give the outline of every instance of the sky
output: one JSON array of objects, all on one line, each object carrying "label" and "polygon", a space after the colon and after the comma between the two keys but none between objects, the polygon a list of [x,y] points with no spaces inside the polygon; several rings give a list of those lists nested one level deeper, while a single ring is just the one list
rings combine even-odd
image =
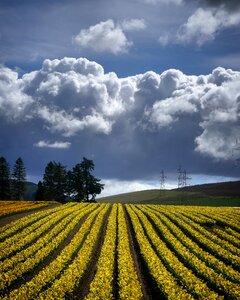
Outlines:
[{"label": "sky", "polygon": [[158,188],[162,169],[166,175],[165,188],[176,188],[179,165],[187,172],[190,184],[235,180],[240,178],[240,166],[236,162],[240,155],[240,2],[228,0],[81,0],[0,0],[0,156],[4,156],[12,167],[18,156],[23,158],[29,180],[35,182],[40,180],[49,161],[60,162],[69,169],[86,157],[95,163],[94,174],[106,184],[102,195],[107,195],[145,189]]}]

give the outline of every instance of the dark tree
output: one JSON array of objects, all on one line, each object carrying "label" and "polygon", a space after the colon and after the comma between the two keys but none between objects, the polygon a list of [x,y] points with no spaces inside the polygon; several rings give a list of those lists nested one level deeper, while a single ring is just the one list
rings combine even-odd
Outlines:
[{"label": "dark tree", "polygon": [[89,160],[84,157],[82,162],[74,167],[71,173],[72,190],[76,201],[94,201],[97,194],[100,194],[104,187],[104,185],[100,183],[100,179],[95,178],[91,173],[94,169],[94,164],[92,160]]},{"label": "dark tree", "polygon": [[37,187],[37,188],[34,199],[37,201],[41,200],[45,200],[45,195],[44,190],[45,190],[42,182],[40,181],[39,180]]},{"label": "dark tree", "polygon": [[63,203],[66,199],[67,189],[67,174],[66,167],[65,167],[59,163],[53,162],[49,162],[45,169],[45,171],[43,179],[43,186],[45,190],[45,196],[46,200],[55,200]]},{"label": "dark tree", "polygon": [[14,167],[13,166],[12,181],[12,193],[13,199],[19,200],[23,198],[26,191],[26,173],[24,164],[22,159],[19,157],[16,161]]},{"label": "dark tree", "polygon": [[0,157],[0,200],[8,200],[11,198],[11,194],[10,181],[11,183],[10,177],[10,173],[9,166],[5,158],[4,157]]},{"label": "dark tree", "polygon": [[73,168],[72,172],[68,172],[68,182],[69,190],[71,195],[75,201],[79,202],[83,201],[84,197],[84,181],[82,169],[80,164],[78,164]]}]

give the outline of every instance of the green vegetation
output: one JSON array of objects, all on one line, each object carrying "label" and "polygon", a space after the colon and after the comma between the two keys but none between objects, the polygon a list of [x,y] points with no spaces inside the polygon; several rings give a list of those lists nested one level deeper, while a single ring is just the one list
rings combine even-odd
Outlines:
[{"label": "green vegetation", "polygon": [[167,190],[156,190],[158,189],[140,191],[99,198],[97,200],[98,202],[103,203],[107,202],[114,203],[124,203],[147,204],[177,205],[186,205],[209,206],[218,206],[235,207],[240,206],[240,181],[236,182],[220,183],[215,184],[203,185],[187,187],[183,189]]}]

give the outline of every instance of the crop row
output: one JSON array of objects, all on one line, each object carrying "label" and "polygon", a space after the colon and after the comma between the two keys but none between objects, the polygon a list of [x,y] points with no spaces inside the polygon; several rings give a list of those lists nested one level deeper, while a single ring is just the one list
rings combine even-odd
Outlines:
[{"label": "crop row", "polygon": [[[72,221],[74,226],[84,217],[89,213],[90,213],[86,220],[82,225],[79,230],[74,236],[70,242],[60,253],[52,262],[45,267],[29,281],[21,286],[17,289],[13,290],[5,299],[34,299],[42,289],[49,286],[55,279],[64,270],[67,265],[72,259],[81,246],[84,239],[91,226],[94,219],[101,209],[101,208],[94,205],[90,205],[82,210]],[[65,230],[62,231],[66,238],[70,232],[66,231],[69,226],[68,225]],[[49,252],[47,247],[41,252]],[[71,227],[67,230],[72,230],[72,225]]]},{"label": "crop row", "polygon": [[43,218],[33,224],[21,232],[4,241],[0,247],[0,259],[2,260],[10,256],[15,253],[20,251],[33,243],[41,238],[47,232],[68,215],[77,210],[71,207],[70,207],[60,212],[56,212],[47,216],[46,218]]},{"label": "crop row", "polygon": [[[56,218],[53,218],[49,223],[51,224],[46,224],[47,227],[47,225],[53,227],[51,231],[50,229],[46,234],[39,238],[36,242],[31,244],[30,246],[25,248],[21,251],[17,252],[16,255],[4,260],[0,267],[0,271],[2,272],[7,270],[11,268],[11,272],[15,268],[19,268],[19,264],[32,256],[36,255],[36,253],[53,241],[62,231],[65,227],[70,226],[70,222],[75,219],[77,220],[77,218],[76,218],[83,209],[85,207],[81,207],[77,210],[71,210],[70,212],[68,208],[67,210],[62,212],[62,214],[59,214],[58,224],[56,224]],[[43,225],[41,228],[44,230]],[[76,222],[74,222],[73,227],[75,223]],[[71,226],[72,228],[72,223]]]},{"label": "crop row", "polygon": [[31,210],[38,208],[44,207],[48,205],[48,202],[41,202],[37,203],[28,201],[17,201],[15,202],[10,202],[8,206],[4,201],[3,206],[1,202],[0,203],[0,217],[2,217],[16,213],[23,212]]},{"label": "crop row", "polygon": [[[193,297],[197,297],[199,299],[218,299],[218,294],[213,291],[199,278],[195,275],[193,271],[182,263],[174,253],[163,240],[162,240],[153,227],[151,223],[147,218],[141,211],[134,208],[143,225],[144,229],[156,252],[160,259],[177,280],[179,284],[183,286]],[[169,232],[167,228],[163,228],[161,233],[172,243],[176,248],[179,246],[178,241],[173,238]],[[189,252],[188,254],[187,248],[184,248],[182,253],[184,253],[184,257],[192,258]],[[158,218],[154,218],[154,221],[158,228],[159,228]],[[151,214],[149,211],[149,215]]]},{"label": "crop row", "polygon": [[117,206],[118,205],[114,204],[110,215],[108,219],[108,223],[105,235],[103,246],[102,245],[100,256],[97,263],[97,271],[92,282],[91,282],[89,294],[86,298],[86,300],[94,299],[98,300],[103,299],[114,299],[113,289],[113,285],[115,264],[116,249],[117,231]]},{"label": "crop row", "polygon": [[140,283],[136,272],[130,248],[130,244],[128,234],[127,226],[124,214],[123,206],[118,203],[118,276],[119,298],[122,299],[135,300],[142,299],[143,296]]},{"label": "crop row", "polygon": [[162,294],[162,296],[168,299],[194,299],[183,287],[179,285],[177,281],[171,273],[167,269],[164,264],[159,258],[145,234],[144,229],[139,219],[132,206],[127,205],[127,211],[130,217],[133,226],[136,239],[140,249],[140,252],[147,267],[150,275],[155,282],[159,290]]},{"label": "crop row", "polygon": [[[94,247],[100,234],[101,229],[103,224],[104,217],[109,207],[107,204],[104,208],[97,212],[97,216],[95,221],[92,225],[88,227],[88,230],[84,232],[84,237],[86,233],[88,233],[85,240],[73,261],[69,264],[67,268],[63,271],[59,279],[56,279],[53,283],[51,287],[39,295],[39,299],[65,299],[69,297],[80,283],[83,275],[89,265],[92,258]],[[96,214],[96,209],[93,213]],[[91,228],[89,232],[89,227]]]},{"label": "crop row", "polygon": [[[28,233],[32,231],[29,230],[29,228],[32,224],[43,218],[45,218],[49,215],[56,213],[54,212],[59,212],[63,211],[61,206],[56,208],[47,210],[48,211],[42,211],[29,216],[24,217],[18,220],[13,223],[9,223],[9,224],[5,226],[0,228],[0,240],[2,243],[5,239],[9,239],[10,237],[15,235],[23,230],[27,230],[24,232]],[[77,205],[72,203],[71,204],[67,204],[67,207],[71,207]]]},{"label": "crop row", "polygon": [[[39,247],[38,243],[33,244],[33,246],[28,248],[21,254],[24,256],[22,261],[12,268],[0,274],[0,290],[4,291],[7,287],[14,283],[16,280],[20,278],[25,274],[30,272],[38,265],[48,256],[56,250],[60,243],[62,243],[78,223],[82,217],[92,209],[89,207],[81,212],[80,213],[81,208],[71,214],[57,226],[56,229],[58,226],[60,227],[53,232],[57,234],[52,238],[50,231],[40,242],[40,249],[34,249]],[[12,264],[12,260],[14,263],[14,255],[11,259],[6,262],[6,266]],[[70,224],[66,227],[66,222]],[[5,266],[5,262],[3,260],[3,266]],[[17,257],[20,261],[21,261],[21,258]]]},{"label": "crop row", "polygon": [[[85,297],[85,300],[97,299],[122,299],[139,300],[145,298],[147,292],[153,288],[154,297],[161,299],[240,299],[240,280],[238,250],[239,238],[237,217],[238,213],[233,210],[213,208],[161,206],[160,205],[84,204],[69,203],[60,207],[37,213],[17,221],[0,229],[0,256],[1,260],[0,271],[0,299],[76,299]],[[223,221],[232,226],[218,226],[220,217],[223,216]]]},{"label": "crop row", "polygon": [[[225,264],[225,263],[215,257],[215,256],[201,248],[201,247],[183,232],[185,231],[181,229],[179,225],[179,220],[174,219],[174,215],[162,210],[159,211],[155,209],[154,211],[157,217],[159,222],[166,225],[168,229],[185,247],[189,249],[190,252],[201,260],[209,267],[213,269],[224,277],[234,282],[240,282],[240,274],[230,266]],[[183,223],[182,229],[185,228]],[[150,209],[152,208],[147,207]],[[170,216],[171,215],[171,220]]]},{"label": "crop row", "polygon": [[[231,281],[223,278],[222,274],[215,271],[211,268],[207,266],[205,262],[200,259],[194,253],[195,251],[193,245],[190,245],[190,247],[186,247],[182,242],[184,235],[182,235],[177,238],[171,231],[169,227],[164,224],[161,220],[163,217],[152,211],[148,209],[141,207],[141,209],[154,223],[160,235],[164,240],[168,246],[172,251],[184,264],[189,270],[191,270],[209,286],[214,288],[217,292],[221,294],[230,295],[234,299],[239,293],[239,289],[237,283]],[[207,289],[204,289],[200,297],[212,299],[213,295],[209,296],[205,294]],[[237,278],[233,278],[234,281],[239,280],[239,276],[237,272],[233,270],[233,274],[237,275]],[[190,276],[191,280],[193,280],[195,276]],[[179,272],[175,275],[179,277]],[[171,262],[173,263],[174,257]],[[177,267],[174,266],[173,269]]]}]

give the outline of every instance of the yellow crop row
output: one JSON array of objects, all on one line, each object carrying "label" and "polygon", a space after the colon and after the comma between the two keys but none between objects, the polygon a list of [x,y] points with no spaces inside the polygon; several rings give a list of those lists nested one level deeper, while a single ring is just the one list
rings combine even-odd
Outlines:
[{"label": "yellow crop row", "polygon": [[240,247],[240,244],[239,239],[238,239],[232,235],[225,231],[221,230],[217,228],[213,228],[213,233],[217,235],[220,239],[223,239],[227,241],[236,247]]},{"label": "yellow crop row", "polygon": [[48,205],[48,202],[40,202],[36,204],[36,203],[28,201],[20,201],[20,203],[16,202],[9,205],[3,205],[2,207],[0,202],[0,217],[6,216],[11,214],[20,212],[32,210],[36,208],[39,208],[44,207]]},{"label": "yellow crop row", "polygon": [[193,297],[183,288],[179,285],[172,275],[166,268],[157,255],[153,249],[145,234],[144,230],[137,216],[133,210],[133,206],[126,205],[128,213],[131,219],[137,241],[138,242],[141,254],[147,266],[152,277],[156,283],[160,291],[164,296],[165,298],[169,299],[193,299]]},{"label": "yellow crop row", "polygon": [[[63,215],[59,215],[60,219],[59,217],[60,222],[51,229],[46,235],[42,236],[34,243],[25,249],[25,248],[21,251],[20,251],[13,256],[7,259],[5,259],[0,267],[0,272],[6,271],[7,270],[11,268],[12,271],[16,268],[22,267],[18,264],[34,255],[36,255],[37,251],[43,249],[64,229],[74,218],[78,216],[80,212],[84,209],[84,205],[83,207],[79,207],[79,209],[75,209],[72,211],[66,210],[69,212],[63,211]],[[56,224],[54,218],[51,223],[52,226],[52,224]]]},{"label": "yellow crop row", "polygon": [[202,232],[203,228],[199,225],[182,215],[181,215],[174,213],[170,213],[169,215],[169,210],[168,210],[161,208],[159,209],[166,214],[167,213],[168,213],[168,217],[183,230],[185,234],[189,236],[193,240],[202,248],[206,250],[212,254],[219,259],[223,261],[227,264],[231,265],[238,270],[240,269],[240,258],[236,255],[235,255],[230,252],[232,245],[231,246],[230,244],[228,249],[223,248],[221,245],[217,244],[212,241],[210,235],[208,238],[206,235],[208,234],[206,229],[205,231],[205,235]]},{"label": "yellow crop row", "polygon": [[228,227],[226,227],[225,230],[227,233],[231,235],[237,239],[240,239],[240,233],[235,231],[235,230],[232,229]]},{"label": "yellow crop row", "polygon": [[119,298],[122,299],[135,300],[142,299],[143,296],[140,283],[134,267],[134,262],[132,257],[130,248],[128,235],[127,226],[122,205],[118,203],[118,276]]},{"label": "yellow crop row", "polygon": [[[38,212],[28,216],[22,218],[14,222],[4,226],[0,228],[0,241],[3,241],[8,238],[25,229],[28,230],[28,227],[35,222],[47,216],[56,212],[61,212],[63,208],[61,206],[59,207],[50,209],[46,211],[44,211]],[[65,205],[64,208],[75,206],[76,204],[71,203]]]},{"label": "yellow crop row", "polygon": [[204,246],[208,251],[212,253],[219,258],[228,263],[239,269],[240,267],[240,259],[237,255],[232,253],[236,249],[232,250],[233,246],[228,243],[224,243],[224,241],[220,242],[221,240],[219,239],[216,244],[216,238],[206,230],[205,230],[199,225],[182,215],[180,217],[178,214],[177,218],[184,226],[187,230],[188,234],[190,234],[197,242],[198,243]]},{"label": "yellow crop row", "polygon": [[[204,262],[206,263],[206,265],[213,269],[218,273],[225,277],[225,278],[234,282],[239,282],[240,284],[240,274],[230,266],[219,260],[213,255],[204,250],[195,242],[190,238],[176,225],[169,219],[169,213],[164,212],[164,214],[160,211],[155,209],[154,211],[150,210],[155,213],[161,223],[165,224],[169,230],[183,245],[189,249],[191,253],[195,255]],[[172,220],[174,220],[174,217],[172,213],[171,216]],[[152,209],[150,208],[148,207],[148,209]]]},{"label": "yellow crop row", "polygon": [[[181,214],[181,218],[183,215],[183,219],[187,222],[190,222],[190,224],[205,236],[218,245],[223,248],[231,252],[235,255],[240,256],[240,250],[236,247],[235,247],[228,242],[219,238],[211,232],[206,229],[198,224],[199,222],[200,224],[199,218],[197,215]],[[213,218],[214,220],[214,215]]]},{"label": "yellow crop row", "polygon": [[[73,229],[79,221],[79,215],[78,215],[74,213],[75,216],[69,226],[65,227],[64,228],[64,224],[65,223],[61,224],[61,229],[62,229],[59,234],[52,239],[50,243],[47,243],[47,246],[42,249],[39,249],[35,254],[35,255],[29,257],[20,264],[15,268],[8,271],[4,273],[0,274],[0,289],[3,290],[8,286],[13,283],[16,279],[20,278],[23,274],[32,270],[51,253],[57,248],[60,243],[64,241],[64,240]],[[68,222],[72,217],[70,214]],[[48,236],[46,236],[45,239],[48,240]],[[46,244],[46,241],[43,241],[44,244]]]},{"label": "yellow crop row", "polygon": [[47,299],[49,300],[54,299],[66,299],[74,290],[76,286],[80,283],[81,279],[89,264],[92,258],[93,250],[96,243],[102,227],[104,217],[106,213],[110,206],[108,204],[103,208],[99,211],[95,221],[82,246],[74,260],[70,264],[63,272],[60,278],[54,281],[51,287],[44,292],[39,295],[39,299]]},{"label": "yellow crop row", "polygon": [[[101,209],[98,205],[91,204],[80,212],[77,217],[72,220],[73,225],[65,228],[61,234],[65,237],[67,237],[69,233],[76,225],[85,216],[90,212],[93,211],[86,220],[83,224],[78,232],[71,241],[62,251],[57,257],[56,259],[38,273],[38,274],[25,284],[21,285],[18,289],[13,290],[13,291],[3,299],[36,299],[37,295],[41,290],[44,287],[54,281],[56,277],[64,268],[71,259],[74,254],[80,246],[94,219]],[[47,247],[41,252],[49,252]],[[78,204],[79,207],[83,204]]]},{"label": "yellow crop row", "polygon": [[117,231],[117,204],[113,204],[111,213],[108,219],[108,223],[103,245],[101,251],[100,256],[97,263],[97,271],[92,282],[91,281],[90,289],[89,293],[85,299],[88,300],[96,299],[94,300],[109,299],[114,299],[113,290],[113,285],[115,262],[116,249]]},{"label": "yellow crop row", "polygon": [[[146,233],[149,238],[154,246],[159,257],[164,263],[174,276],[184,287],[193,297],[197,297],[199,299],[220,299],[217,293],[208,288],[207,284],[205,283],[194,274],[191,269],[187,268],[174,254],[168,247],[162,239],[160,238],[147,218],[139,209],[138,212],[135,206],[134,210],[142,222]],[[168,229],[161,231],[164,236],[170,235]],[[184,255],[187,254],[185,249]],[[158,221],[155,218],[154,221]],[[151,214],[149,211],[149,215]]]},{"label": "yellow crop row", "polygon": [[69,208],[61,211],[61,213],[58,212],[51,215],[45,218],[41,219],[37,222],[30,226],[25,230],[20,233],[17,234],[6,240],[1,244],[0,249],[0,258],[1,260],[10,256],[10,255],[20,251],[30,245],[46,232],[53,226],[62,219],[66,217],[67,215],[72,213],[75,209],[71,207]]},{"label": "yellow crop row", "polygon": [[[177,239],[170,231],[168,227],[161,222],[161,217],[154,212],[153,212],[148,209],[141,207],[141,208],[154,223],[157,228],[168,244],[177,256],[189,267],[189,271],[192,269],[199,277],[204,279],[209,285],[215,287],[219,292],[232,297],[234,300],[239,294],[240,290],[237,284],[223,278],[223,276],[207,266],[206,264],[193,254],[191,250],[182,244],[182,239]],[[212,296],[205,295],[206,291],[205,288],[203,294],[199,288],[199,291],[201,293],[200,298],[203,297],[203,299],[212,299]],[[174,257],[171,261],[173,263],[174,261]],[[193,279],[193,276],[190,276],[191,280]]]}]

